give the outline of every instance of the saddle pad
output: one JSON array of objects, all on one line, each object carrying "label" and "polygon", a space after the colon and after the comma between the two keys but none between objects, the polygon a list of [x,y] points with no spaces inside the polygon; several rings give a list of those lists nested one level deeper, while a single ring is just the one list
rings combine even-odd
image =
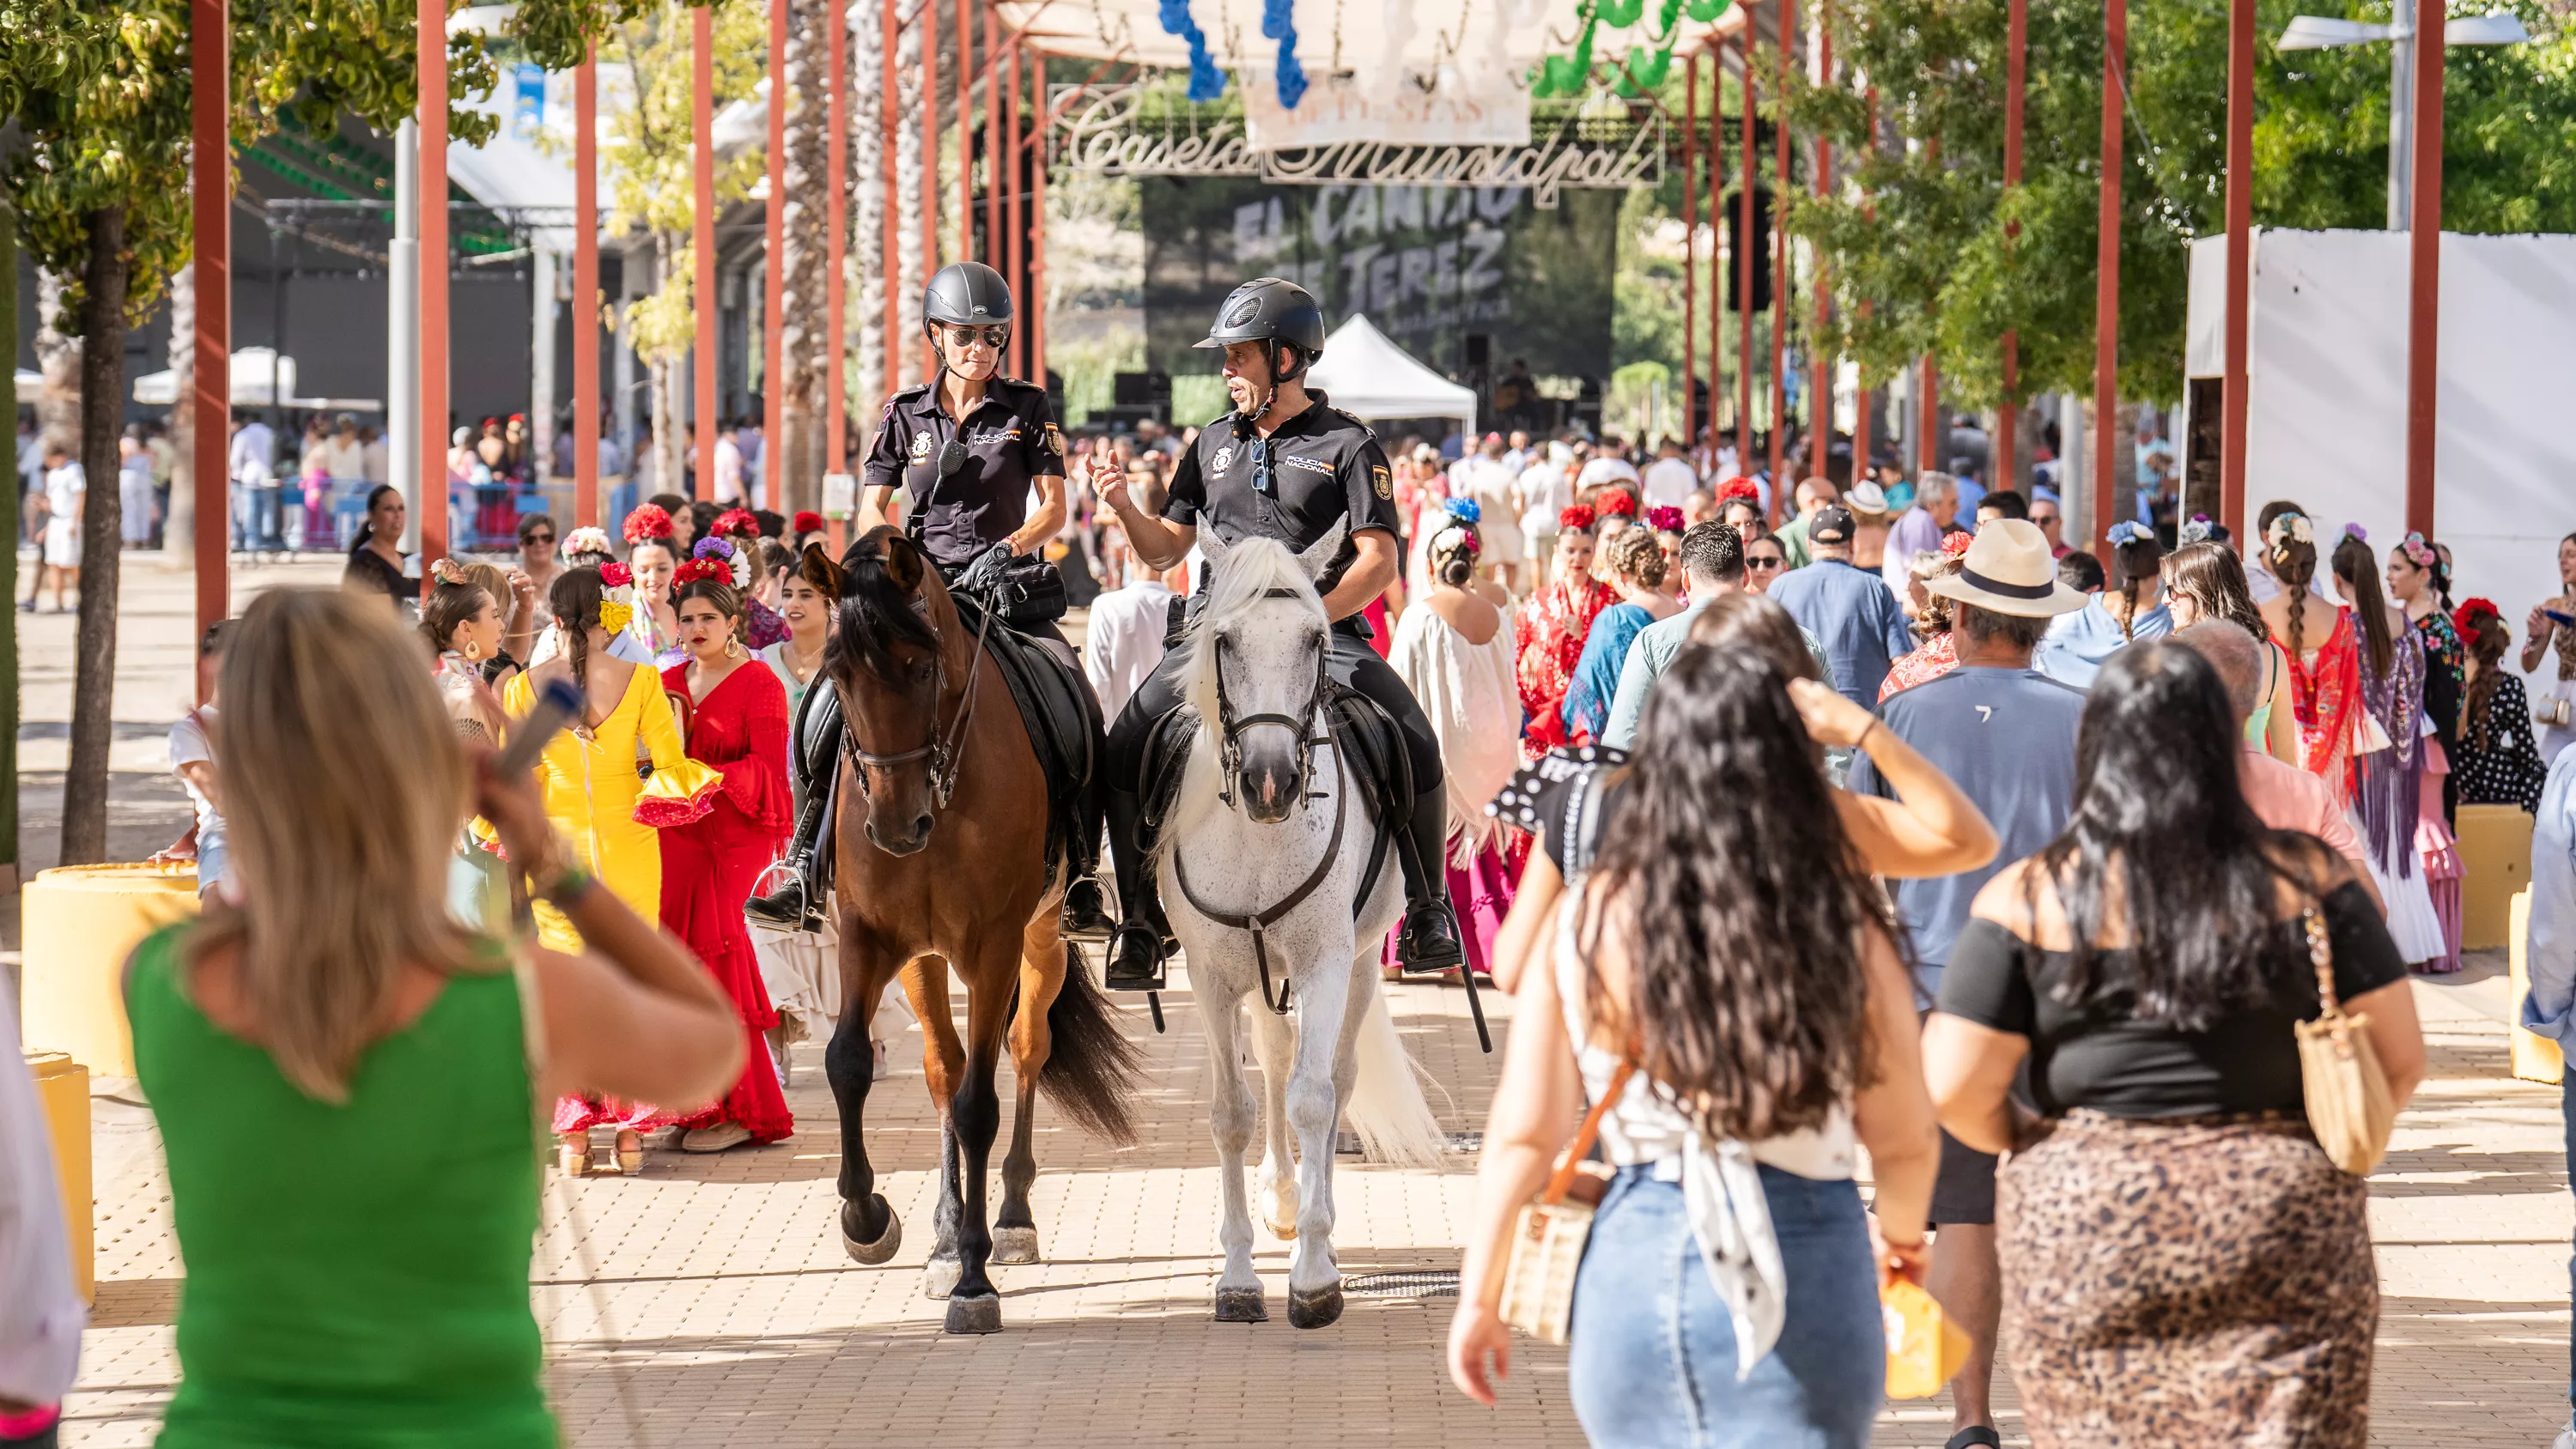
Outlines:
[{"label": "saddle pad", "polygon": [[[1092,788],[1103,731],[1097,701],[1086,678],[1064,666],[1044,649],[997,619],[985,635],[985,652],[993,658],[1020,714],[1049,785],[1048,861],[1051,869],[1061,859],[1086,812],[1082,805]],[[978,605],[966,595],[952,595],[964,626],[971,630],[983,625]]]}]

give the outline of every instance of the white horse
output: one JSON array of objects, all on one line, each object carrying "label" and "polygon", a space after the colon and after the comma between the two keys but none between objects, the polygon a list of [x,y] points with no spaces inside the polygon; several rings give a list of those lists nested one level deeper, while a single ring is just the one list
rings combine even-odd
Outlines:
[{"label": "white horse", "polygon": [[1267,538],[1226,545],[1203,527],[1198,540],[1212,574],[1211,598],[1184,648],[1182,693],[1200,720],[1157,867],[1171,925],[1184,949],[1217,1080],[1210,1120],[1222,1167],[1224,1269],[1214,1294],[1217,1321],[1262,1322],[1268,1314],[1254,1267],[1243,1163],[1255,1113],[1236,1035],[1248,995],[1259,989],[1252,1034],[1264,1075],[1263,1216],[1278,1239],[1293,1240],[1288,1319],[1297,1328],[1323,1327],[1339,1319],[1344,1299],[1331,1239],[1336,1121],[1345,1115],[1371,1157],[1407,1164],[1436,1164],[1444,1142],[1380,992],[1380,941],[1399,918],[1404,897],[1395,847],[1373,853],[1371,803],[1357,797],[1322,715],[1328,621],[1314,584],[1346,537],[1341,525],[1300,555]]}]

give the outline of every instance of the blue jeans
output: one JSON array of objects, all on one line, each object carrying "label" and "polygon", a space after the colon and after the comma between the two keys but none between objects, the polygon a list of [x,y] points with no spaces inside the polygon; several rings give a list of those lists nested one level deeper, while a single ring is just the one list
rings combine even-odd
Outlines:
[{"label": "blue jeans", "polygon": [[1885,1343],[1863,1208],[1853,1182],[1806,1179],[1765,1166],[1759,1171],[1787,1275],[1787,1316],[1777,1343],[1740,1383],[1732,1321],[1716,1294],[1689,1230],[1680,1183],[1654,1181],[1651,1165],[1622,1167],[1596,1218],[1575,1285],[1569,1387],[1578,1418],[1593,1445],[1632,1449],[1854,1449],[1867,1444],[1884,1395]]},{"label": "blue jeans", "polygon": [[[2576,1060],[2571,1060],[2562,1077],[2563,1129],[2572,1185],[2576,1185]],[[2571,1405],[2576,1405],[2576,1334],[2571,1334],[2570,1395]],[[2570,1256],[2571,1303],[2576,1305],[2576,1256]],[[2576,1415],[2571,1415],[2571,1424],[2576,1424]]]}]

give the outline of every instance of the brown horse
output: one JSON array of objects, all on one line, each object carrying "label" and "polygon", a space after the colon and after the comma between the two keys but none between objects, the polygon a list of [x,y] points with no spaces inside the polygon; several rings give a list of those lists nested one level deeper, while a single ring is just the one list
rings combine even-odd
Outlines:
[{"label": "brown horse", "polygon": [[[942,1190],[925,1290],[948,1301],[946,1331],[985,1334],[1001,1326],[987,1262],[1038,1262],[1038,1235],[1027,1197],[1036,1173],[1032,1139],[1035,1094],[1040,1088],[1077,1123],[1120,1143],[1133,1140],[1126,1099],[1136,1059],[1058,926],[1065,874],[1046,863],[1048,781],[1006,685],[926,556],[897,530],[879,526],[850,547],[834,581],[839,621],[824,666],[839,698],[846,734],[834,831],[843,1012],[826,1054],[826,1072],[839,1105],[843,1140],[841,1236],[857,1262],[885,1263],[900,1246],[900,1222],[875,1183],[861,1128],[872,1072],[867,1026],[889,981],[900,979],[925,1030],[925,1073],[942,1121]],[[986,1169],[999,1123],[996,1071],[1006,1034],[1019,1090],[999,1218],[987,1226]],[[967,1034],[962,1043],[950,1015],[950,969],[967,983]]]}]

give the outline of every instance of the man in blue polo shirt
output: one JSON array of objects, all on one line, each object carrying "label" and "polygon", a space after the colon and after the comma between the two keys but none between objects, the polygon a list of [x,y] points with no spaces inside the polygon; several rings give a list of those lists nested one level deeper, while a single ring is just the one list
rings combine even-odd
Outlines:
[{"label": "man in blue polo shirt", "polygon": [[[1937,996],[1942,970],[1979,890],[2002,866],[2036,852],[2061,831],[2071,810],[2083,693],[2032,670],[2031,657],[2051,618],[2083,608],[2087,597],[2059,581],[2047,537],[2026,520],[1997,519],[1978,531],[1958,574],[1926,583],[1926,588],[1952,600],[1959,667],[1889,697],[1878,711],[1885,726],[1948,776],[1986,816],[2001,841],[1993,863],[1951,876],[1891,883],[1895,901],[1913,948],[1919,989],[1926,1004]],[[1944,1132],[1930,1216],[1938,1231],[1926,1286],[1973,1338],[1972,1354],[1953,1383],[1954,1446],[1999,1445],[1991,1415],[1990,1384],[2000,1312],[2000,1286],[1995,1244],[1995,1157],[1966,1147]],[[1856,793],[1891,794],[1865,754],[1853,764],[1848,787]]]},{"label": "man in blue polo shirt", "polygon": [[1855,523],[1849,511],[1834,503],[1817,510],[1808,520],[1809,567],[1790,571],[1769,586],[1768,594],[1825,647],[1833,688],[1865,709],[1874,709],[1892,661],[1912,651],[1916,644],[1902,608],[1879,574],[1854,567],[1850,560]]}]

